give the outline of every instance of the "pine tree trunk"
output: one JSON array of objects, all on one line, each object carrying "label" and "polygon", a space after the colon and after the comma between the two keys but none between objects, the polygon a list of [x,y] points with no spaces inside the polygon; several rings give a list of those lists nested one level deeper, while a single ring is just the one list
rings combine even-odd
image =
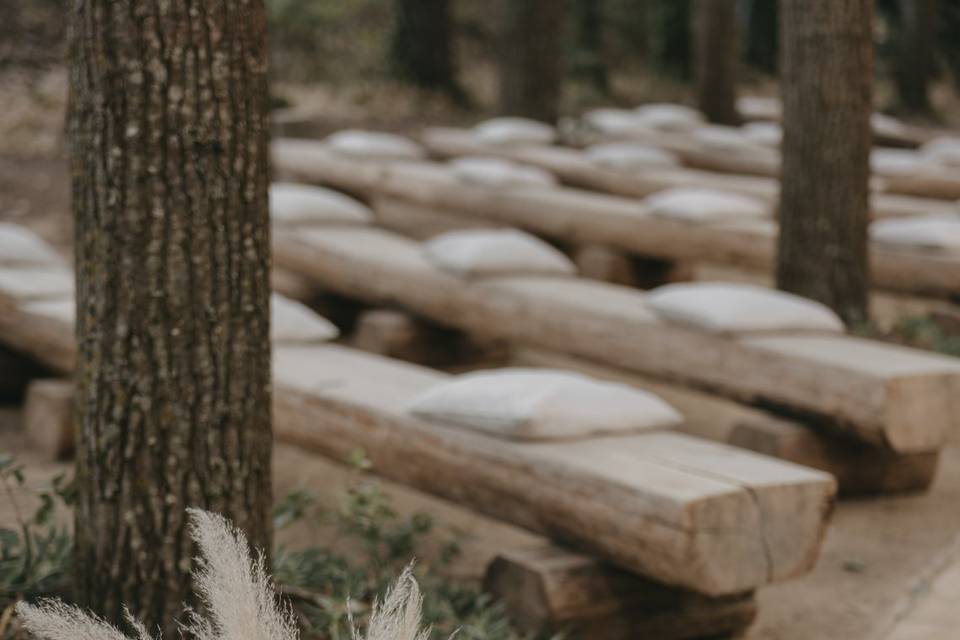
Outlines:
[{"label": "pine tree trunk", "polygon": [[253,544],[268,550],[271,538],[270,503],[271,408],[270,404],[268,164],[266,19],[262,0],[169,0],[159,3],[130,0],[90,0],[73,4],[70,19],[70,127],[77,282],[78,415],[76,543],[77,595],[81,602],[112,621],[120,620],[123,602],[152,629],[161,627],[166,638],[177,637],[174,619],[189,596],[192,547],[185,525],[185,508],[196,505],[224,514],[247,532]]},{"label": "pine tree trunk", "polygon": [[778,25],[778,3],[774,0],[753,0],[749,1],[748,30],[746,41],[746,61],[753,67],[772,74],[778,73],[778,65],[779,34]]},{"label": "pine tree trunk", "polygon": [[784,130],[777,281],[779,288],[821,301],[836,310],[849,324],[867,319],[868,270],[867,235],[869,156],[871,142],[870,119],[872,108],[873,52],[872,34],[873,0],[781,0],[782,85],[784,116]]},{"label": "pine tree trunk", "polygon": [[576,67],[577,73],[583,78],[597,91],[603,94],[609,93],[609,81],[607,69],[603,59],[603,0],[576,0],[575,7],[577,11],[577,45],[578,61]]},{"label": "pine tree trunk", "polygon": [[556,0],[501,0],[503,23],[500,62],[500,110],[503,115],[522,116],[555,124],[559,115],[561,76],[561,52],[560,41],[563,3]]},{"label": "pine tree trunk", "polygon": [[452,40],[450,6],[450,0],[394,0],[395,19],[391,47],[391,60],[398,77],[418,87],[446,93],[458,99],[464,96],[456,80],[455,52]]},{"label": "pine tree trunk", "polygon": [[715,123],[733,125],[739,123],[740,119],[736,109],[736,90],[738,58],[736,11],[736,0],[695,0],[693,11],[694,64],[697,104],[708,120]]},{"label": "pine tree trunk", "polygon": [[934,71],[934,54],[933,49],[936,37],[937,0],[899,0],[900,17],[901,25],[897,66],[895,75],[900,109],[913,114],[930,115],[933,111],[929,97],[929,83]]}]

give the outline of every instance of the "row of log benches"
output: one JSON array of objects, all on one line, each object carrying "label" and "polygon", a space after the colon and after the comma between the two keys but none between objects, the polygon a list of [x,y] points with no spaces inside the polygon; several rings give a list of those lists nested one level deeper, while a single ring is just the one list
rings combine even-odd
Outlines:
[{"label": "row of log benches", "polygon": [[[846,337],[783,336],[745,339],[710,336],[653,322],[630,309],[642,303],[642,292],[586,280],[513,277],[468,284],[425,261],[416,242],[381,229],[326,227],[275,233],[275,265],[316,287],[373,306],[387,306],[507,344],[510,363],[571,368],[649,388],[678,408],[687,420],[678,434],[651,434],[558,444],[516,444],[423,422],[402,411],[409,399],[447,374],[336,345],[275,344],[275,426],[277,437],[341,461],[361,446],[384,476],[542,534],[591,554],[577,555],[556,547],[508,550],[491,565],[486,582],[525,623],[572,623],[605,629],[606,637],[697,637],[743,628],[756,613],[750,593],[759,586],[805,573],[816,560],[835,486],[830,476],[703,439],[732,443],[832,472],[849,493],[924,489],[932,479],[940,447],[954,428],[952,403],[960,376],[960,363],[952,359]],[[0,281],[0,342],[60,373],[70,373],[75,356],[69,298],[57,287],[29,287],[37,268],[2,267]],[[732,401],[778,408],[779,416]],[[2,282],[18,282],[13,291],[3,291]],[[783,416],[804,416],[803,424]]]}]

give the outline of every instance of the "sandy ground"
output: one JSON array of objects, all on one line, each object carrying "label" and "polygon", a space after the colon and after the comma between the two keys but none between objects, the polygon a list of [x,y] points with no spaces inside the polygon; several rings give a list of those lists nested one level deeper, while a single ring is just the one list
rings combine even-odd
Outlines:
[{"label": "sandy ground", "polygon": [[[956,557],[960,527],[960,446],[946,450],[935,485],[927,494],[846,501],[839,503],[816,570],[802,578],[766,588],[759,593],[760,615],[746,637],[751,640],[871,640],[879,638],[901,618],[923,614],[928,592],[941,593],[943,589],[930,589],[950,561]],[[452,530],[472,532],[464,541],[464,557],[451,571],[468,580],[477,577],[499,549],[535,543],[539,538],[420,493],[388,483],[382,483],[400,513],[426,512],[435,518],[437,537],[446,540]],[[274,458],[276,494],[281,497],[294,488],[305,487],[320,497],[323,503],[334,506],[353,477],[346,468],[291,446],[278,446]],[[70,468],[70,464],[45,462],[30,446],[19,429],[19,410],[15,407],[0,408],[0,450],[15,453],[28,469],[28,488],[47,486],[54,475]],[[312,544],[343,545],[330,531],[304,525],[284,532],[279,540],[291,545]],[[11,524],[13,516],[9,499],[0,497],[0,526]],[[941,604],[936,619],[943,629],[944,608]],[[30,508],[29,496],[21,496],[23,508]],[[960,611],[950,613],[960,626]]]}]

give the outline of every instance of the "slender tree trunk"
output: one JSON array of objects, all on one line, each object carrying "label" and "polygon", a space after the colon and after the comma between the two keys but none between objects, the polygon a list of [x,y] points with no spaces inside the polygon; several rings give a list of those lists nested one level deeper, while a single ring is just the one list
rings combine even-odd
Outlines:
[{"label": "slender tree trunk", "polygon": [[777,281],[779,288],[821,301],[836,310],[849,324],[867,319],[868,275],[867,230],[869,159],[871,136],[869,121],[872,107],[873,54],[872,34],[873,0],[781,0],[782,86],[784,113],[784,130]]},{"label": "slender tree trunk", "polygon": [[692,79],[691,22],[691,0],[647,0],[647,22],[649,30],[650,48],[650,59],[653,67],[662,73],[684,80]]},{"label": "slender tree trunk", "polygon": [[722,124],[738,124],[740,119],[736,109],[736,90],[738,59],[738,45],[736,13],[736,0],[696,0],[693,9],[694,67],[697,105],[709,121]]},{"label": "slender tree trunk", "polygon": [[551,123],[558,120],[561,83],[561,52],[560,41],[563,3],[558,0],[502,0],[503,26],[500,61],[500,110],[502,114],[527,117]]},{"label": "slender tree trunk", "polygon": [[897,66],[895,75],[900,109],[906,112],[922,115],[930,115],[933,111],[929,96],[929,83],[934,73],[934,48],[936,35],[937,0],[899,0],[900,22],[900,35],[898,45]]},{"label": "slender tree trunk", "polygon": [[76,544],[77,594],[81,602],[112,621],[120,620],[123,602],[151,628],[161,627],[166,638],[176,637],[175,617],[190,598],[189,574],[193,549],[186,531],[185,508],[196,505],[224,514],[247,532],[253,545],[270,549],[270,412],[268,155],[266,18],[262,0],[167,0],[161,3],[132,0],[89,0],[72,4],[70,19],[71,79],[70,129],[77,283],[78,413]]},{"label": "slender tree trunk", "polygon": [[609,94],[609,81],[607,69],[603,57],[603,0],[575,0],[575,6],[577,13],[577,42],[578,62],[576,71],[596,90],[603,94]]},{"label": "slender tree trunk", "polygon": [[399,78],[421,88],[446,93],[457,99],[463,99],[464,95],[456,79],[455,49],[453,45],[450,0],[394,0],[395,20],[391,48],[391,61]]},{"label": "slender tree trunk", "polygon": [[778,25],[778,4],[776,0],[750,0],[747,19],[748,33],[746,39],[746,59],[749,65],[757,69],[773,74],[778,71],[779,30]]}]

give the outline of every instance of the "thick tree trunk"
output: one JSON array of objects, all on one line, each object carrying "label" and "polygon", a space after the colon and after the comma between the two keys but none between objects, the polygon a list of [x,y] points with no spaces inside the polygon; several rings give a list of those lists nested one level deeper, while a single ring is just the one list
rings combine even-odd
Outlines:
[{"label": "thick tree trunk", "polygon": [[609,79],[607,69],[603,57],[603,13],[604,5],[603,0],[576,0],[575,5],[577,13],[577,61],[575,71],[591,85],[594,89],[603,94],[609,93]]},{"label": "thick tree trunk", "polygon": [[873,71],[872,0],[781,0],[782,85],[784,112],[784,128],[777,280],[779,288],[821,301],[836,310],[848,323],[866,320],[868,284],[867,237],[870,122]]},{"label": "thick tree trunk", "polygon": [[934,49],[936,34],[937,0],[899,0],[900,19],[901,25],[897,58],[896,81],[900,110],[921,115],[929,115],[933,111],[929,96],[929,83],[934,71]]},{"label": "thick tree trunk", "polygon": [[112,621],[120,620],[123,602],[151,628],[162,627],[165,637],[176,637],[174,619],[189,596],[192,547],[186,529],[185,508],[196,505],[222,513],[247,532],[253,545],[270,548],[270,410],[268,156],[266,17],[262,0],[171,0],[161,3],[109,0],[74,3],[70,18],[72,179],[76,237],[78,371],[77,380],[78,441],[76,535],[77,595],[83,603]]},{"label": "thick tree trunk", "polygon": [[736,14],[736,0],[696,0],[693,9],[694,68],[697,105],[709,121],[722,124],[738,124],[740,119],[736,109],[736,90],[738,59],[738,44]]},{"label": "thick tree trunk", "polygon": [[455,50],[452,41],[450,0],[394,0],[395,20],[391,46],[391,60],[399,78],[421,88],[443,92],[461,100],[464,95],[456,80]]},{"label": "thick tree trunk", "polygon": [[503,27],[500,60],[500,110],[502,114],[527,117],[551,123],[558,119],[561,81],[561,58],[560,35],[563,12],[562,7],[563,3],[556,0],[501,0]]}]

